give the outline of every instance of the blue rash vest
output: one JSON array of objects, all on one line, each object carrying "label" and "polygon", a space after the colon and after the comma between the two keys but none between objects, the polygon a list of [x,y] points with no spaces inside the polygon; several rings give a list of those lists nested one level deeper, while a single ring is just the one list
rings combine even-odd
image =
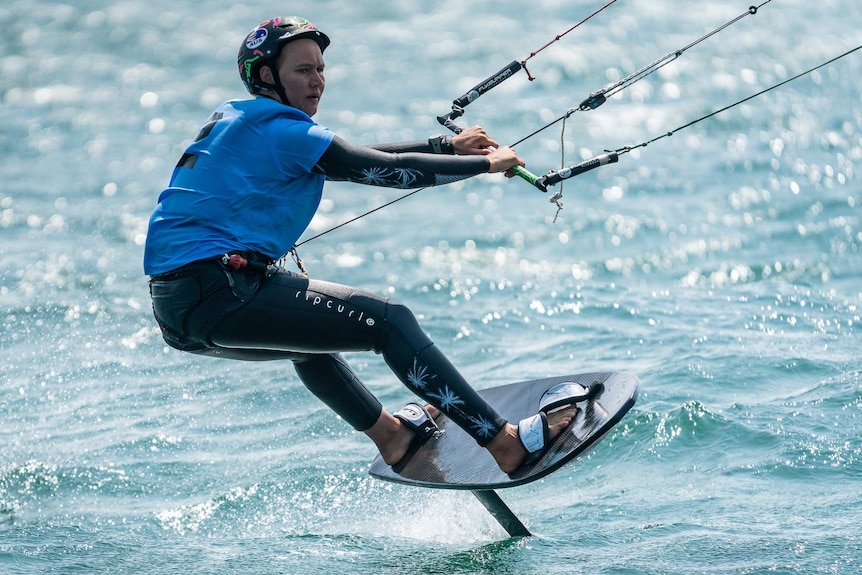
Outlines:
[{"label": "blue rash vest", "polygon": [[149,275],[165,273],[197,260],[213,257],[232,251],[253,251],[275,259],[286,253],[308,226],[320,203],[325,175],[310,172],[334,139],[334,133],[316,123],[304,112],[263,97],[253,99],[228,101],[218,108],[203,127],[174,170],[168,187],[160,194],[157,206],[150,219],[144,254],[144,272]]}]

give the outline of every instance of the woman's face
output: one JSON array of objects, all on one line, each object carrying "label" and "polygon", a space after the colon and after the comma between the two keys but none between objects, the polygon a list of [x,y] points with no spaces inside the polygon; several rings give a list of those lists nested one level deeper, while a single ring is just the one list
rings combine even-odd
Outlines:
[{"label": "woman's face", "polygon": [[[277,61],[278,73],[288,99],[288,104],[312,116],[316,113],[325,85],[323,57],[319,46],[316,41],[309,39],[300,39],[288,43],[282,50]],[[262,67],[261,72],[261,80],[272,82],[271,73],[267,67]]]}]

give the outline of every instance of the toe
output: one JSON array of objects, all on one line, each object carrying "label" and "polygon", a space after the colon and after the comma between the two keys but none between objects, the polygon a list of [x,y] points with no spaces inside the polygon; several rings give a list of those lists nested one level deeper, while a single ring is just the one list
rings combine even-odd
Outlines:
[{"label": "toe", "polygon": [[552,439],[556,437],[569,426],[577,413],[578,408],[573,405],[571,406],[565,407],[548,414],[549,434],[549,438]]}]

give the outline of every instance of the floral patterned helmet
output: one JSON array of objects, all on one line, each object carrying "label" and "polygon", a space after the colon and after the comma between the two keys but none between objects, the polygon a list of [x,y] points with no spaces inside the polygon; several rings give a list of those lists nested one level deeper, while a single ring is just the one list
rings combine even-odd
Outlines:
[{"label": "floral patterned helmet", "polygon": [[263,89],[270,89],[274,87],[261,81],[258,74],[259,67],[264,64],[273,65],[284,45],[291,41],[304,38],[315,40],[323,52],[330,43],[328,36],[318,30],[313,23],[304,18],[295,16],[273,18],[262,23],[252,30],[243,41],[238,53],[238,66],[240,76],[248,91],[252,94],[257,94]]}]

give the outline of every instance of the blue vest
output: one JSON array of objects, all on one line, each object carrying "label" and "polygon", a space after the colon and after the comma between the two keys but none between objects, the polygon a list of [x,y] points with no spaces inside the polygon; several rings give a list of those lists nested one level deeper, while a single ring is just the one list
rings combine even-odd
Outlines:
[{"label": "blue vest", "polygon": [[310,172],[333,140],[334,133],[316,123],[304,112],[263,97],[253,99],[229,101],[221,105],[202,128],[195,141],[186,150],[174,171],[168,187],[160,194],[157,206],[150,219],[144,254],[144,272],[149,275],[164,273],[196,260],[213,257],[231,251],[254,251],[276,259],[288,251],[307,227],[320,203],[325,176]]}]

